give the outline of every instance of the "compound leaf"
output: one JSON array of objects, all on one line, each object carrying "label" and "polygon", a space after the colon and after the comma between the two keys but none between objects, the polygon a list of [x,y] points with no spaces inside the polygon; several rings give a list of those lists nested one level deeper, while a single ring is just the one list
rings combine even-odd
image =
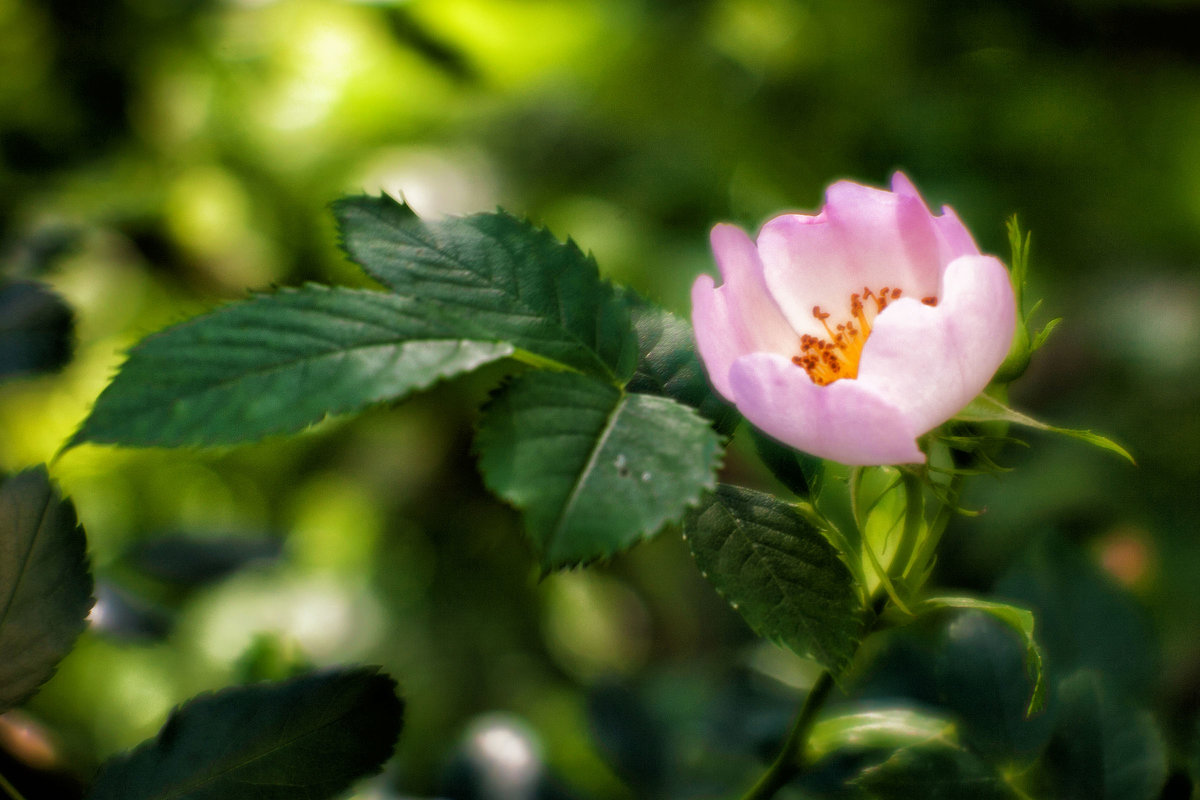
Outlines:
[{"label": "compound leaf", "polygon": [[611,285],[599,277],[595,261],[569,240],[563,244],[547,231],[505,213],[480,214],[429,222],[417,218],[407,206],[387,197],[346,197],[333,204],[345,250],[366,272],[397,294],[412,297],[454,319],[455,330],[464,338],[506,341],[534,357],[535,364],[565,366],[609,381],[622,382],[632,374],[637,358],[637,340],[631,325],[628,305]]}]

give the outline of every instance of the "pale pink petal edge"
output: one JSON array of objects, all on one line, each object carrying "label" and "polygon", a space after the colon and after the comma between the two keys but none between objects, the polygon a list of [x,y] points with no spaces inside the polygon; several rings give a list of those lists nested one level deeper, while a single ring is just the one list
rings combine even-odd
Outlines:
[{"label": "pale pink petal edge", "polygon": [[736,359],[729,374],[736,407],[749,422],[781,442],[816,456],[855,466],[862,466],[925,462],[925,457],[916,444],[916,436],[901,411],[867,387],[852,380],[837,381],[824,387],[814,384],[804,371],[785,358],[770,354],[752,354]]}]

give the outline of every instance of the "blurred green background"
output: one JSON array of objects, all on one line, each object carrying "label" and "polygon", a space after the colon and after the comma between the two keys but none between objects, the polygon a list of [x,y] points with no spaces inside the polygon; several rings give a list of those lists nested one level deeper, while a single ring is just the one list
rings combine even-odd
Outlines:
[{"label": "blurred green background", "polygon": [[[0,383],[0,469],[11,471],[52,459],[137,338],[246,292],[306,281],[367,285],[338,252],[328,204],[343,193],[385,191],[405,197],[423,216],[508,208],[595,252],[603,273],[686,315],[690,282],[712,267],[706,232],[718,220],[755,228],[775,212],[818,208],[824,185],[843,177],[883,186],[894,169],[906,170],[933,206],[952,204],[986,251],[1008,258],[1003,219],[1016,212],[1033,235],[1033,292],[1063,324],[1013,393],[1014,405],[1056,424],[1104,431],[1134,452],[1138,468],[1069,440],[1034,435],[1003,458],[1014,474],[978,479],[968,502],[985,514],[956,522],[945,542],[938,582],[984,592],[1046,539],[1073,543],[1129,592],[1152,633],[1140,691],[1159,713],[1175,755],[1189,747],[1200,699],[1200,490],[1200,45],[1200,5],[1180,1],[1078,0],[958,3],[947,0],[432,0],[352,2],[305,0],[0,0],[0,248],[2,277],[44,280],[76,311],[76,355],[61,372]],[[452,793],[480,725],[502,729],[543,764],[554,790],[581,797],[632,797],[611,762],[652,773],[670,758],[607,734],[604,711],[632,703],[655,725],[690,731],[672,759],[714,794],[738,788],[759,762],[722,744],[731,726],[770,751],[806,665],[753,636],[698,575],[675,531],[597,568],[540,577],[514,514],[481,489],[469,445],[477,408],[501,374],[493,370],[298,437],[217,453],[78,448],[52,464],[52,473],[75,502],[89,538],[101,601],[95,624],[44,691],[0,728],[0,751],[85,781],[98,761],[155,733],[171,706],[202,690],[315,665],[378,662],[399,680],[410,706],[396,763],[363,797]],[[747,447],[727,455],[726,480],[770,487]]]}]

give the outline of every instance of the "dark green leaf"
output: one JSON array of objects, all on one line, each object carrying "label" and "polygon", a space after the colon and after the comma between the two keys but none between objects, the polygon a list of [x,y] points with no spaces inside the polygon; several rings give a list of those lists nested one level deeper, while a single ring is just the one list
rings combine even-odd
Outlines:
[{"label": "dark green leaf", "polygon": [[17,474],[0,485],[0,713],[23,702],[52,676],[58,663],[67,655],[84,627],[92,602],[93,585],[87,562],[85,537],[70,502],[62,498],[51,484],[44,466]]},{"label": "dark green leaf", "polygon": [[717,435],[701,416],[669,399],[626,393],[578,373],[531,372],[515,380],[487,406],[477,439],[480,469],[489,488],[525,512],[527,530],[546,568],[570,565],[606,557],[655,532],[665,523],[679,518],[706,488],[712,488],[721,451]]},{"label": "dark green leaf", "polygon": [[607,282],[600,280],[595,262],[570,241],[563,244],[546,231],[502,212],[428,222],[420,220],[405,206],[388,197],[347,197],[334,204],[345,251],[370,275],[399,294],[414,298],[454,319],[454,329],[461,338],[506,341],[538,360],[566,366],[606,380],[624,381],[633,372],[637,357],[637,344],[626,303]]},{"label": "dark green leaf", "polygon": [[24,281],[0,282],[0,378],[29,373],[39,373],[60,369],[70,360],[74,333],[74,314],[62,299],[48,288],[36,282]]},{"label": "dark green leaf", "polygon": [[1064,681],[1059,688],[1058,721],[1047,760],[1058,777],[1058,796],[1067,800],[1150,800],[1158,797],[1167,776],[1167,757],[1164,742],[1150,713],[1121,699],[1107,686],[1099,673],[1083,669]]},{"label": "dark green leaf", "polygon": [[969,597],[955,596],[926,598],[917,609],[917,613],[942,609],[971,609],[989,614],[1007,625],[1022,637],[1026,650],[1025,665],[1033,685],[1026,711],[1027,717],[1045,709],[1047,687],[1042,654],[1035,637],[1035,617],[1031,611],[1009,604]]},{"label": "dark green leaf", "polygon": [[633,321],[638,338],[640,355],[636,370],[626,387],[628,391],[665,396],[696,409],[713,423],[717,430],[724,434],[730,434],[738,421],[738,413],[713,392],[695,350],[693,334],[690,324],[661,308],[652,305],[630,293]]},{"label": "dark green leaf", "polygon": [[370,668],[311,674],[279,683],[237,687],[194,698],[173,713],[156,738],[104,764],[88,800],[294,800],[301,797],[312,800],[335,797],[357,780],[378,771],[391,754],[402,723],[403,709],[392,680]]},{"label": "dark green leaf", "polygon": [[853,783],[867,790],[870,796],[879,800],[989,800],[1007,800],[1016,796],[999,775],[977,757],[968,751],[944,742],[933,742],[900,749],[883,763],[865,770]]},{"label": "dark green leaf", "polygon": [[253,441],[270,435],[297,431],[329,415],[357,411],[373,403],[396,399],[445,378],[513,354],[513,347],[503,342],[466,340],[457,328],[418,308],[412,300],[382,293],[311,285],[237,302],[152,335],[134,347],[112,383],[104,391],[70,445],[93,442],[143,446],[216,445]]},{"label": "dark green leaf", "polygon": [[944,703],[956,712],[960,721],[960,739],[986,759],[998,764],[1032,760],[1042,751],[1050,735],[1052,721],[1050,712],[1027,718],[1030,692],[1030,684],[1026,666],[1026,643],[1017,639],[1009,625],[998,620],[995,616],[978,611],[967,611],[957,615],[948,627],[938,655],[937,672],[939,691]]},{"label": "dark green leaf", "polygon": [[793,507],[769,495],[724,484],[687,518],[685,529],[694,558],[702,572],[758,634],[786,646],[801,655],[810,655],[836,674],[848,664],[864,634],[864,610],[850,572],[826,538]]},{"label": "dark green leaf", "polygon": [[1049,665],[1061,675],[1084,667],[1103,672],[1123,693],[1145,697],[1156,683],[1161,671],[1160,650],[1149,617],[1133,598],[1074,547],[1053,536],[1036,543],[1012,569],[997,582],[993,593],[1033,610],[1038,622],[1038,637]]},{"label": "dark green leaf", "polygon": [[784,444],[748,424],[759,457],[776,478],[793,493],[802,498],[811,498],[820,494],[822,480],[824,461],[811,455],[797,450]]}]

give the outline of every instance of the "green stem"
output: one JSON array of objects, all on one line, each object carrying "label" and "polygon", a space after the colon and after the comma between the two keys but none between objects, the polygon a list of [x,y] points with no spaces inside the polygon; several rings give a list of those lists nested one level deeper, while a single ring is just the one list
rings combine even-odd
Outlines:
[{"label": "green stem", "polygon": [[778,790],[799,774],[804,766],[804,753],[808,737],[817,715],[827,698],[833,686],[833,680],[830,671],[824,670],[810,690],[785,742],[774,762],[750,790],[742,796],[742,800],[765,800],[774,796]]},{"label": "green stem", "polygon": [[24,796],[0,773],[0,789],[3,789],[9,796],[13,800],[25,800]]},{"label": "green stem", "polygon": [[901,473],[906,498],[904,527],[900,543],[891,562],[894,568],[901,570],[900,575],[907,575],[909,562],[913,554],[924,518],[924,500],[922,484],[918,475],[903,469]]},{"label": "green stem", "polygon": [[948,524],[950,519],[957,510],[959,494],[963,480],[962,474],[954,474],[947,490],[947,498],[940,509],[931,525],[927,535],[916,555],[910,562],[904,572],[905,578],[915,570],[923,569],[925,565],[933,555]]}]

